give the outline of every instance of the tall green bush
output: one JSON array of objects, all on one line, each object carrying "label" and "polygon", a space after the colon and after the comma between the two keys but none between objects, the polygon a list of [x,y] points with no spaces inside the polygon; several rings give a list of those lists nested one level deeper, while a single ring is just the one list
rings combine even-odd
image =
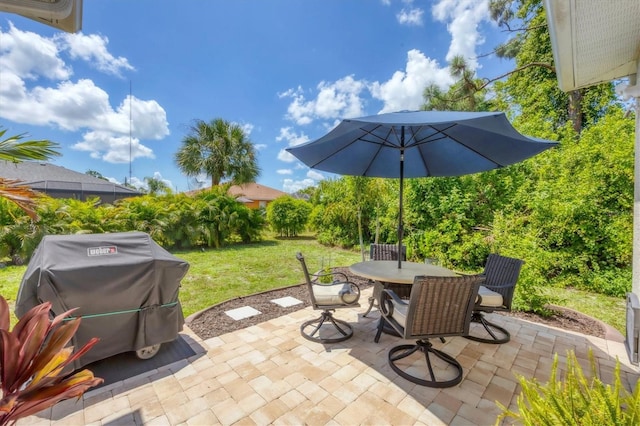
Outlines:
[{"label": "tall green bush", "polygon": [[281,236],[290,237],[296,236],[304,231],[307,224],[312,207],[309,203],[301,199],[295,199],[290,196],[284,196],[273,200],[266,208],[267,220],[272,230]]},{"label": "tall green bush", "polygon": [[362,236],[363,243],[375,242],[390,243],[397,242],[398,189],[397,180],[389,179],[345,176],[340,178],[325,180],[320,183],[311,200],[313,207],[309,222],[311,229],[315,231],[319,242],[325,244],[346,247],[352,247],[358,245]]}]

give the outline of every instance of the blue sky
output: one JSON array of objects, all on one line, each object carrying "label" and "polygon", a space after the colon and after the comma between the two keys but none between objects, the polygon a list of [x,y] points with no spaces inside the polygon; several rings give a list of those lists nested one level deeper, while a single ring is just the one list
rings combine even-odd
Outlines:
[{"label": "blue sky", "polygon": [[322,136],[344,118],[420,108],[424,86],[434,83],[445,89],[452,81],[447,68],[448,60],[457,53],[466,57],[482,77],[495,77],[512,66],[492,56],[482,57],[507,37],[488,17],[487,0],[314,0],[230,1],[84,0],[82,31],[71,35],[13,14],[0,12],[0,125],[11,135],[27,132],[29,139],[48,139],[60,144],[62,155],[52,162],[80,172],[94,170],[114,181],[141,184],[145,176],[161,178],[177,192],[196,188],[208,178],[193,179],[182,174],[173,159],[193,120],[219,118],[242,125],[259,153],[260,183],[289,193],[314,184],[329,175],[308,169],[283,149]]}]

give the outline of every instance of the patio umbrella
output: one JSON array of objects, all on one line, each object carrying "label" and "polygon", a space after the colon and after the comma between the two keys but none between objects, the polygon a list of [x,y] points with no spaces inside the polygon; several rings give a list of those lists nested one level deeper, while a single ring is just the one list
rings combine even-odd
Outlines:
[{"label": "patio umbrella", "polygon": [[[316,140],[286,149],[310,168],[343,175],[396,178],[400,178],[400,192],[398,238],[399,251],[401,250],[403,234],[403,178],[438,176],[457,176],[495,169],[519,162],[556,145],[556,142],[524,136],[516,131],[502,112],[411,111],[404,111],[344,120],[326,135]],[[401,268],[400,256],[397,268]]]}]

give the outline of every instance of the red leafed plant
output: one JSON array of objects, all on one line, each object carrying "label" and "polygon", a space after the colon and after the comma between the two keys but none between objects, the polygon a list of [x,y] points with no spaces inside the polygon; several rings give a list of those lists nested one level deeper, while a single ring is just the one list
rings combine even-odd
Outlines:
[{"label": "red leafed plant", "polygon": [[63,372],[64,368],[89,350],[99,340],[95,337],[74,354],[72,347],[66,347],[78,328],[81,319],[64,320],[73,310],[68,311],[50,320],[51,304],[48,302],[32,307],[9,332],[10,320],[8,303],[0,295],[0,386],[2,393],[0,403],[0,425],[14,423],[20,418],[34,414],[63,400],[80,396],[88,389],[101,383],[103,379],[94,377],[92,372],[86,369],[72,374]]}]

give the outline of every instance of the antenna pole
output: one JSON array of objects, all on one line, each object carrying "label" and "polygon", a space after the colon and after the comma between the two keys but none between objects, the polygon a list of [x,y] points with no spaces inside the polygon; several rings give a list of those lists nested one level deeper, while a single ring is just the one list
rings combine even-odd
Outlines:
[{"label": "antenna pole", "polygon": [[129,130],[129,181],[131,181],[132,171],[132,83],[130,79],[129,103],[129,119],[130,123]]}]

